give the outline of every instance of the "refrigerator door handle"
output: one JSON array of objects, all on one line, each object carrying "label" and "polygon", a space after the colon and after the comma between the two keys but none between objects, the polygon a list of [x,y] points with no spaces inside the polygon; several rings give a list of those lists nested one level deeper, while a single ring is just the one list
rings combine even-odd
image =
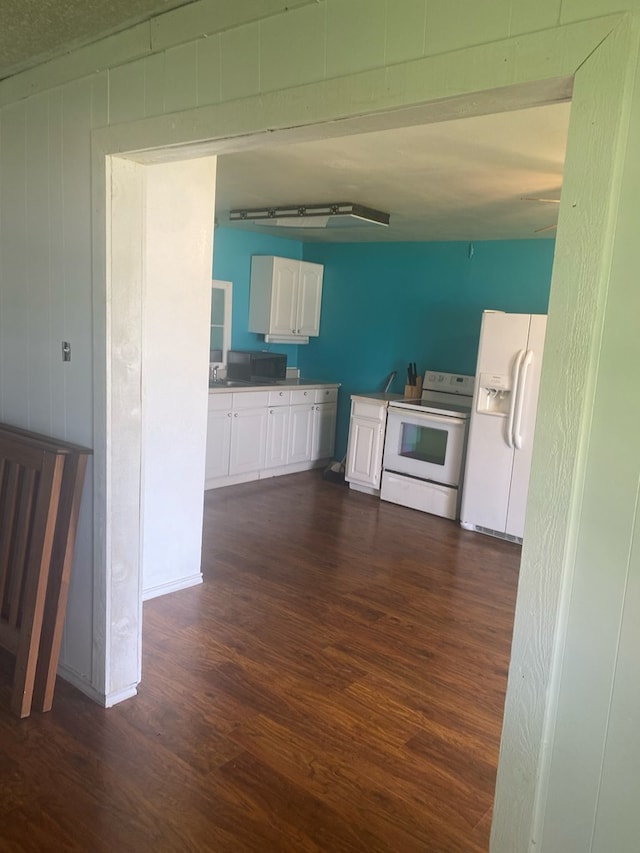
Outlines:
[{"label": "refrigerator door handle", "polygon": [[506,430],[506,441],[509,448],[514,448],[514,423],[516,411],[516,407],[518,398],[518,390],[520,382],[520,374],[522,363],[526,353],[526,350],[520,350],[517,354],[514,362],[512,382],[511,399]]},{"label": "refrigerator door handle", "polygon": [[522,419],[526,389],[526,384],[528,372],[533,360],[533,350],[527,350],[522,363],[517,395],[515,422],[513,433],[513,442],[516,449],[522,449],[523,444],[522,427]]}]

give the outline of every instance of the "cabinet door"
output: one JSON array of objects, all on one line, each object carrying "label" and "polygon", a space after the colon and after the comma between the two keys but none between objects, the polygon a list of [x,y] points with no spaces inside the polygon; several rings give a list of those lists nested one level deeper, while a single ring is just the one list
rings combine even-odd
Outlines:
[{"label": "cabinet door", "polygon": [[323,265],[304,262],[300,262],[299,272],[296,334],[308,336],[319,336],[323,275]]},{"label": "cabinet door", "polygon": [[297,321],[297,301],[299,274],[299,261],[275,257],[273,261],[273,276],[269,333],[274,334],[290,335],[295,333]]},{"label": "cabinet door", "polygon": [[335,445],[335,434],[337,414],[337,404],[334,403],[314,405],[313,428],[312,455],[313,460],[332,458]]},{"label": "cabinet door", "polygon": [[289,446],[288,463],[295,463],[310,461],[312,443],[314,406],[310,404],[290,406]]},{"label": "cabinet door", "polygon": [[231,411],[219,410],[210,410],[208,414],[206,447],[205,480],[209,481],[229,474],[229,461],[232,415]]},{"label": "cabinet door", "polygon": [[231,438],[229,470],[230,475],[255,472],[261,470],[264,466],[266,440],[267,408],[247,409],[233,412]]},{"label": "cabinet door", "polygon": [[267,420],[265,469],[286,465],[288,460],[289,436],[289,419],[290,411],[288,405],[269,408]]},{"label": "cabinet door", "polygon": [[383,424],[379,421],[355,417],[351,418],[345,479],[379,489],[382,463],[383,437]]}]

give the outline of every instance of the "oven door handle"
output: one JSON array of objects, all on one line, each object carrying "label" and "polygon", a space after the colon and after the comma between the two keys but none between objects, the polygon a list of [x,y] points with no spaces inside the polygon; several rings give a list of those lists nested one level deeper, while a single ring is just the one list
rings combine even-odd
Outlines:
[{"label": "oven door handle", "polygon": [[514,362],[511,393],[510,405],[506,430],[506,440],[508,447],[514,448],[514,424],[518,395],[521,368],[526,352],[525,350],[520,350],[517,354]]},{"label": "oven door handle", "polygon": [[464,426],[465,419],[437,414],[419,414],[412,417],[407,415],[407,409],[403,408],[389,406],[388,417],[400,418],[406,423],[415,423],[419,425],[424,425],[428,423],[437,429],[439,425],[445,425]]},{"label": "oven door handle", "polygon": [[526,382],[529,369],[533,361],[533,351],[528,349],[523,360],[517,396],[517,401],[513,439],[514,445],[516,449],[522,449],[523,444],[522,427],[522,417],[523,413],[526,389]]}]

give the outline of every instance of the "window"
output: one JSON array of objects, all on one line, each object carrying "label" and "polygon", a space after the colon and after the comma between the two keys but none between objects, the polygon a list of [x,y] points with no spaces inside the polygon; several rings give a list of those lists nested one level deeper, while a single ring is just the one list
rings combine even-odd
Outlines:
[{"label": "window", "polygon": [[210,343],[210,362],[217,364],[226,364],[227,352],[231,345],[232,299],[232,281],[212,280]]}]

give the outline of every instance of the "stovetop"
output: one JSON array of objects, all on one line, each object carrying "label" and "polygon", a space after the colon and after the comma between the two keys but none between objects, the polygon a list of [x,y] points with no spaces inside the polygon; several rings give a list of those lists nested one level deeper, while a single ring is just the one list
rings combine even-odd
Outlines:
[{"label": "stovetop", "polygon": [[393,401],[390,406],[428,413],[447,415],[464,419],[469,418],[471,412],[475,377],[466,375],[442,373],[427,370],[421,398],[405,398]]}]

